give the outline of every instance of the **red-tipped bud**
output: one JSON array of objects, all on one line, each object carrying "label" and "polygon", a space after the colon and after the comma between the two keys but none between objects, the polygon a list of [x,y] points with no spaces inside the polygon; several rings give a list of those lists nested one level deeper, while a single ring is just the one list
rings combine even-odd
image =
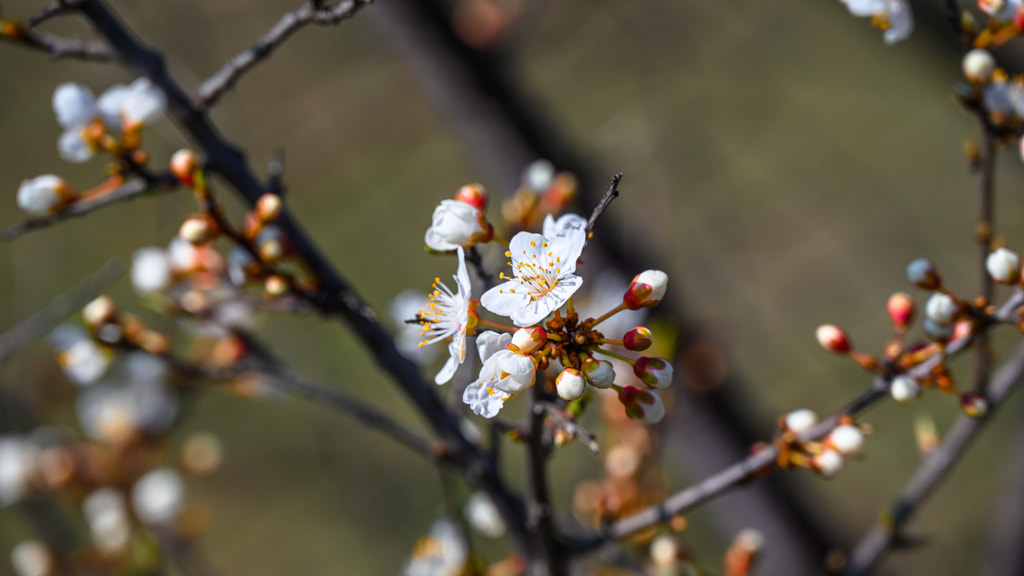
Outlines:
[{"label": "red-tipped bud", "polygon": [[566,368],[560,373],[556,379],[555,385],[558,396],[564,400],[569,401],[575,400],[583,395],[586,387],[586,382],[581,372],[574,368]]},{"label": "red-tipped bud", "polygon": [[666,292],[668,278],[666,273],[659,270],[647,270],[637,275],[632,281],[623,298],[625,305],[632,310],[656,306],[661,300]]},{"label": "red-tipped bud", "polygon": [[117,314],[118,310],[117,306],[113,299],[107,296],[100,296],[88,304],[83,308],[83,318],[85,323],[89,326],[96,328],[113,321]]},{"label": "red-tipped bud", "polygon": [[1003,10],[1006,4],[1006,0],[978,0],[977,4],[980,10],[990,16],[994,16]]},{"label": "red-tipped bud", "polygon": [[578,180],[571,173],[565,172],[561,172],[556,174],[551,183],[543,195],[543,204],[552,212],[561,212],[571,204],[577,196],[578,190]]},{"label": "red-tipped bud", "polygon": [[638,359],[634,365],[634,373],[639,378],[648,386],[656,389],[668,387],[672,382],[673,376],[673,367],[668,361],[662,358],[654,357],[643,357]]},{"label": "red-tipped bud", "polygon": [[210,241],[217,236],[218,230],[216,223],[207,215],[203,214],[189,217],[184,221],[179,229],[179,236],[183,239],[193,244],[202,244]]},{"label": "red-tipped bud", "polygon": [[852,348],[851,342],[844,331],[840,328],[834,325],[822,325],[817,329],[816,334],[817,339],[820,346],[827,351],[842,354],[848,353]]},{"label": "red-tipped bud", "polygon": [[982,418],[987,415],[989,406],[987,401],[978,393],[968,392],[961,395],[960,400],[962,411],[973,418]]},{"label": "red-tipped bud", "polygon": [[264,193],[257,201],[255,208],[256,214],[263,223],[270,223],[276,221],[283,209],[283,202],[280,196],[272,193]]},{"label": "red-tipped bud", "polygon": [[181,149],[172,155],[170,162],[170,170],[172,175],[179,181],[187,186],[191,186],[194,182],[194,176],[198,166],[198,162],[196,154],[192,151],[188,149]]},{"label": "red-tipped bud", "polygon": [[907,328],[913,318],[915,308],[913,298],[908,294],[901,292],[892,294],[887,303],[887,309],[890,319],[894,326],[902,330]]},{"label": "red-tipped bud", "polygon": [[488,198],[485,188],[480,183],[474,183],[463,186],[456,191],[454,199],[465,203],[474,206],[482,212],[486,209]]},{"label": "red-tipped bud", "polygon": [[515,346],[517,353],[528,355],[540,350],[547,343],[547,333],[542,327],[528,327],[517,330],[513,335],[510,347]]},{"label": "red-tipped bud", "polygon": [[929,260],[925,258],[920,258],[911,262],[907,267],[907,278],[910,283],[920,288],[927,290],[936,290],[942,286],[942,281],[934,264]]},{"label": "red-tipped bud", "polygon": [[609,388],[613,385],[615,378],[615,373],[611,362],[587,358],[583,363],[583,370],[590,383],[597,388],[605,389]]},{"label": "red-tipped bud", "polygon": [[968,337],[974,330],[974,324],[969,320],[961,320],[955,323],[951,340],[959,340]]},{"label": "red-tipped bud", "polygon": [[648,349],[651,345],[653,341],[653,336],[650,330],[642,326],[638,326],[628,331],[623,337],[623,344],[626,349],[633,351],[643,351]]},{"label": "red-tipped bud", "polygon": [[660,397],[654,392],[632,386],[625,386],[619,393],[618,398],[624,406],[629,418],[650,424],[659,422],[665,416],[665,407]]}]

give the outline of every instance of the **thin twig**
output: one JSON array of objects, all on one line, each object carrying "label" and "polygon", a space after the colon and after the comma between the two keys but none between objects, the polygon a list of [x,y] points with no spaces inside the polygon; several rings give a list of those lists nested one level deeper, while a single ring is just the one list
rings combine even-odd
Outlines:
[{"label": "thin twig", "polygon": [[577,423],[574,417],[563,409],[551,402],[542,402],[538,404],[545,412],[555,420],[556,426],[563,429],[579,440],[588,450],[595,454],[600,454],[600,448],[595,436]]},{"label": "thin twig", "polygon": [[284,149],[278,148],[273,151],[267,170],[268,174],[268,178],[267,191],[279,197],[284,198],[286,190],[284,183],[284,170],[285,154]]},{"label": "thin twig", "polygon": [[249,70],[268,57],[290,36],[303,27],[311,23],[324,24],[336,24],[355,15],[364,6],[374,0],[342,0],[328,8],[318,8],[315,4],[308,2],[292,12],[287,13],[263,36],[249,48],[235,55],[215,73],[201,84],[194,99],[194,106],[201,110],[208,109]]},{"label": "thin twig", "polygon": [[[992,299],[994,292],[994,282],[987,269],[987,261],[991,248],[991,243],[994,233],[994,178],[996,154],[996,137],[985,112],[981,111],[977,113],[982,131],[982,142],[980,162],[977,167],[978,175],[978,191],[979,217],[976,232],[980,250],[980,293],[987,303]],[[991,351],[987,331],[978,335],[975,353],[974,376],[974,388],[977,393],[984,394],[991,367]]]},{"label": "thin twig", "polygon": [[45,7],[42,12],[30,18],[27,23],[28,28],[34,28],[45,22],[70,10],[73,7],[65,0],[55,0]]},{"label": "thin twig", "polygon": [[549,440],[545,424],[547,412],[544,406],[546,402],[543,379],[539,378],[531,390],[529,421],[528,456],[529,481],[531,497],[529,515],[530,523],[537,535],[541,555],[534,559],[530,573],[539,576],[562,576],[567,574],[567,565],[563,547],[554,524],[552,505],[550,499],[547,471],[548,446]]},{"label": "thin twig", "polygon": [[0,15],[0,40],[11,42],[38,51],[45,52],[55,59],[72,58],[89,61],[104,62],[112,60],[112,52],[106,44],[95,40],[86,40],[75,37],[68,38],[45,32],[34,30],[20,22],[5,19]]},{"label": "thin twig", "polygon": [[618,186],[623,176],[623,172],[619,172],[614,175],[608,188],[597,205],[594,209],[589,219],[585,230],[589,233],[591,233],[598,219],[606,210],[610,204],[619,194]]},{"label": "thin twig", "polygon": [[994,376],[987,393],[988,411],[984,418],[976,418],[964,415],[957,420],[940,447],[926,457],[923,463],[904,486],[899,495],[877,524],[860,542],[853,551],[842,574],[848,576],[867,573],[878,563],[889,548],[898,545],[903,527],[922,503],[949,473],[976,435],[990,419],[993,412],[1014,388],[1024,374],[1024,343],[1022,343]]},{"label": "thin twig", "polygon": [[24,221],[0,232],[0,242],[7,242],[36,229],[44,228],[69,219],[82,216],[109,205],[134,199],[153,191],[174,191],[170,180],[160,179],[161,184],[155,186],[142,179],[134,179],[129,181],[107,194],[93,200],[77,202],[54,214],[30,219]]},{"label": "thin twig", "polygon": [[115,261],[110,261],[84,281],[58,297],[47,307],[37,312],[6,332],[0,335],[0,366],[4,363],[9,357],[31,341],[46,334],[67,317],[95,298],[122,275],[122,267]]}]

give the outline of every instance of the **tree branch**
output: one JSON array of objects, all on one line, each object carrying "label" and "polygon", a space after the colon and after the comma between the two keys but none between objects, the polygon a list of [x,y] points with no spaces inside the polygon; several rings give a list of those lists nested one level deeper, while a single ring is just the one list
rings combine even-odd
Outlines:
[{"label": "tree branch", "polygon": [[6,19],[0,16],[0,39],[20,45],[30,49],[47,53],[55,59],[72,58],[89,61],[104,62],[112,60],[113,56],[108,46],[104,43],[93,40],[86,40],[76,37],[68,38],[31,29],[32,23],[28,26],[20,22]]},{"label": "tree branch", "polygon": [[597,221],[600,217],[607,209],[612,201],[619,196],[618,186],[623,176],[623,172],[619,172],[614,175],[608,188],[598,203],[593,210],[591,215],[587,223],[586,230],[589,234],[593,229]]},{"label": "tree branch", "polygon": [[528,455],[529,478],[531,498],[529,514],[530,525],[535,529],[542,555],[535,558],[531,567],[531,573],[535,576],[563,576],[568,574],[564,549],[553,520],[553,510],[550,498],[547,475],[547,463],[549,438],[545,424],[547,412],[543,405],[546,401],[542,375],[531,389],[529,420]]},{"label": "tree branch", "polygon": [[268,32],[249,48],[235,55],[215,73],[201,84],[194,99],[194,104],[197,109],[204,110],[214,105],[221,96],[234,85],[241,76],[267,58],[295,32],[311,23],[324,24],[335,24],[352,17],[364,6],[374,0],[342,0],[332,6],[325,8],[319,8],[309,1],[294,11],[286,13]]}]

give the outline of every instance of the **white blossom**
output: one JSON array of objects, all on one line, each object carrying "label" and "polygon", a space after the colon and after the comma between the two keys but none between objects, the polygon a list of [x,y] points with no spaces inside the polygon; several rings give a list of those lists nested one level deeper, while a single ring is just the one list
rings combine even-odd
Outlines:
[{"label": "white blossom", "polygon": [[389,307],[389,317],[397,329],[396,344],[400,352],[420,365],[428,364],[438,357],[439,347],[425,346],[419,346],[423,340],[420,334],[423,328],[415,320],[424,302],[428,298],[426,294],[417,290],[409,289],[398,294],[392,301]]},{"label": "white blossom", "polygon": [[132,261],[131,276],[132,283],[136,291],[140,293],[146,293],[162,291],[169,286],[172,275],[171,262],[166,251],[162,248],[152,247],[147,247],[135,251]]},{"label": "white blossom", "polygon": [[430,249],[438,251],[452,251],[459,247],[468,247],[483,241],[489,240],[490,230],[489,225],[479,209],[467,203],[455,200],[444,200],[435,208],[432,218],[432,224],[425,233],[425,243]]},{"label": "white blossom", "polygon": [[30,486],[30,479],[35,470],[37,450],[28,440],[14,436],[0,436],[0,508],[18,501],[27,492]]},{"label": "white blossom", "polygon": [[67,188],[66,182],[58,176],[51,174],[45,174],[30,179],[22,180],[17,193],[17,201],[19,208],[29,214],[36,215],[43,215],[48,213],[61,202],[61,191]]},{"label": "white blossom", "polygon": [[834,476],[841,468],[843,464],[842,456],[835,450],[830,449],[826,449],[812,459],[812,463],[821,475],[826,478]]},{"label": "white blossom", "polygon": [[441,518],[434,522],[428,536],[419,541],[410,561],[402,572],[403,576],[458,576],[463,573],[469,558],[468,548],[460,529],[451,519]]},{"label": "white blossom", "polygon": [[96,118],[98,114],[95,98],[91,90],[84,86],[74,83],[65,83],[57,87],[53,94],[52,101],[52,107],[58,123],[62,127],[66,129],[86,126]]},{"label": "white blossom", "polygon": [[71,381],[82,386],[89,385],[97,381],[107,372],[110,362],[108,355],[92,340],[88,338],[82,338],[69,346],[63,353],[61,359],[64,372]]},{"label": "white blossom", "polygon": [[127,547],[131,533],[131,523],[124,498],[121,493],[112,488],[102,488],[92,492],[82,503],[83,515],[89,528],[91,537],[95,546],[104,554],[113,554],[123,550]]},{"label": "white blossom", "polygon": [[570,213],[562,216],[556,220],[549,213],[545,218],[542,228],[542,234],[547,238],[553,238],[557,236],[564,236],[571,230],[585,230],[588,223],[587,219],[579,215]]},{"label": "white blossom", "polygon": [[148,78],[140,77],[130,84],[124,92],[121,102],[121,113],[128,126],[152,124],[164,114],[166,107],[166,97],[163,91],[152,83]]},{"label": "white blossom", "polygon": [[560,307],[582,286],[583,279],[575,274],[576,263],[586,242],[586,233],[583,229],[566,228],[563,235],[551,237],[522,231],[512,238],[509,251],[505,254],[510,257],[514,276],[510,278],[503,273],[500,277],[507,280],[484,293],[481,298],[481,304],[492,313],[510,317],[517,326],[527,326],[535,324]]},{"label": "white blossom", "polygon": [[511,335],[486,331],[477,336],[477,346],[483,366],[478,379],[466,387],[462,399],[476,414],[490,419],[498,414],[506,401],[520,391],[533,385],[536,367],[531,357],[514,353],[506,348],[511,341]]},{"label": "white blossom", "polygon": [[890,45],[908,38],[913,30],[914,24],[913,17],[908,0],[841,0],[853,15],[859,17],[870,17],[873,24],[884,30],[883,38],[886,43]]},{"label": "white blossom", "polygon": [[785,424],[788,429],[798,434],[805,432],[817,423],[817,415],[812,411],[808,409],[800,409],[791,412],[786,415],[784,419]]},{"label": "white blossom", "polygon": [[457,272],[453,277],[456,283],[456,292],[452,292],[439,278],[435,279],[433,292],[429,295],[424,309],[419,310],[416,317],[420,322],[422,329],[420,336],[426,338],[419,346],[425,346],[450,337],[448,360],[436,376],[435,382],[439,385],[449,382],[466,357],[466,339],[470,317],[469,313],[471,289],[463,248],[457,246],[458,266]]},{"label": "white blossom", "polygon": [[125,97],[128,92],[128,87],[122,84],[116,84],[103,92],[97,101],[97,106],[98,112],[106,127],[113,130],[121,130],[122,126],[122,120],[121,113]]},{"label": "white blossom", "polygon": [[849,455],[859,452],[864,443],[864,436],[860,429],[852,425],[843,425],[835,428],[828,436],[828,443],[842,455]]},{"label": "white blossom", "polygon": [[179,473],[169,468],[159,468],[149,472],[139,479],[132,488],[131,495],[132,507],[141,521],[148,524],[164,524],[173,520],[184,505],[184,484]]},{"label": "white blossom", "polygon": [[485,536],[492,538],[499,538],[503,536],[506,530],[505,522],[497,508],[487,494],[482,492],[475,492],[468,499],[464,509],[466,521],[475,529]]},{"label": "white blossom", "polygon": [[1015,283],[1020,280],[1020,259],[1018,254],[1001,246],[989,254],[986,260],[986,268],[991,277],[997,282],[1004,283]]},{"label": "white blossom", "polygon": [[546,191],[550,186],[555,174],[555,167],[551,162],[545,159],[538,159],[527,165],[522,174],[522,185],[527,188],[535,191],[542,192]]},{"label": "white blossom", "polygon": [[15,576],[48,576],[54,573],[54,564],[52,556],[46,545],[38,540],[27,540],[21,542],[11,549],[11,561]]}]

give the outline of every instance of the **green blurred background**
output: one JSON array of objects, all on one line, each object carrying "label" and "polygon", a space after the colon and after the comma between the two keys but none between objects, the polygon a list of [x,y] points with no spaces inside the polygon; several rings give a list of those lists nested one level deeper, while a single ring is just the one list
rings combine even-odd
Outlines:
[{"label": "green blurred background", "polygon": [[[917,2],[919,29],[908,42],[888,48],[867,21],[852,18],[837,0],[620,2],[608,0],[522,0],[526,15],[511,40],[518,85],[602,181],[618,169],[626,172],[622,195],[605,220],[634,240],[629,247],[670,271],[672,297],[681,299],[718,337],[766,438],[779,414],[801,406],[829,413],[871,382],[853,365],[819,351],[813,329],[823,322],[840,324],[866,351],[879,351],[890,331],[883,307],[890,292],[907,289],[902,267],[918,255],[933,258],[953,289],[972,295],[977,288],[975,186],[963,160],[963,142],[977,127],[950,96],[960,71],[957,47],[932,8]],[[433,206],[463,183],[482,180],[494,196],[511,194],[513,183],[491,183],[436,106],[425,97],[411,69],[374,27],[371,7],[340,27],[305,29],[236,86],[212,112],[226,136],[243,146],[259,170],[276,147],[285,149],[290,206],[337,265],[380,312],[404,288],[427,288],[434,275],[447,275],[451,262],[424,254],[421,241]],[[223,436],[227,463],[217,477],[189,484],[189,501],[208,508],[212,523],[201,545],[224,574],[393,574],[442,508],[436,471],[392,443],[320,408],[297,400],[253,401],[214,390],[202,397],[180,431],[208,430]],[[113,257],[126,263],[139,246],[165,245],[195,203],[183,193],[125,203],[0,246],[0,328],[11,326]],[[74,167],[59,160],[49,95],[60,82],[78,81],[98,90],[129,78],[114,66],[63,61],[3,44],[0,51],[0,188],[4,204],[0,227],[22,220],[13,200],[20,179],[55,171],[82,188],[102,178],[102,161]],[[931,546],[895,555],[884,565],[889,574],[972,574],[985,551],[1008,457],[1024,449],[1009,442],[1022,406],[1013,401],[913,525],[928,535]],[[785,474],[847,544],[868,528],[920,460],[913,435],[914,418],[929,415],[943,431],[960,412],[952,398],[928,394],[910,407],[885,403],[864,418],[875,427],[863,461],[853,462],[829,483],[805,473]],[[182,0],[111,3],[145,41],[165,52],[172,72],[189,90],[262,33],[295,2]],[[297,370],[367,399],[418,427],[420,421],[343,327],[314,318],[270,316],[259,330]],[[25,392],[56,421],[72,422],[68,390],[45,342],[37,342],[0,370],[0,389]],[[1024,242],[1020,160],[1013,150],[999,154],[997,229],[1017,249]],[[575,482],[601,476],[599,460],[574,443],[556,453],[554,498],[566,514]],[[714,574],[729,538],[699,513],[681,537]],[[159,160],[186,143],[167,119],[146,133],[147,148]],[[18,515],[0,509],[0,552],[31,534]],[[174,334],[175,325],[143,311],[126,280],[110,291],[126,307]],[[676,488],[693,479],[668,442],[661,463]],[[42,9],[43,2],[4,0],[4,15],[24,19]],[[71,20],[46,25],[55,32],[88,34]],[[996,342],[1002,352],[1015,338],[1002,333]],[[484,543],[494,559],[502,545]]]}]

